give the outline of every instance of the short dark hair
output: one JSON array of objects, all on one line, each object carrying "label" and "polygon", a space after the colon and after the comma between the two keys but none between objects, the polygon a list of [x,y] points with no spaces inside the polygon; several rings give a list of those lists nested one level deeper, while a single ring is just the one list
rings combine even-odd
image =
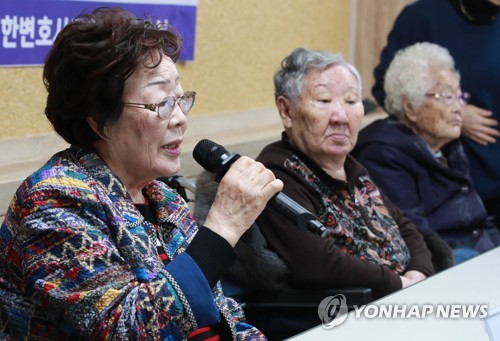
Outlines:
[{"label": "short dark hair", "polygon": [[[91,128],[85,118],[92,117],[96,121],[100,135],[104,133],[104,128],[118,120],[123,110],[123,98],[124,83],[141,62],[147,67],[154,68],[160,64],[163,54],[176,62],[180,54],[181,46],[181,37],[173,27],[161,22],[156,24],[150,19],[137,19],[132,13],[120,8],[102,8],[96,9],[89,14],[83,14],[64,27],[58,35],[46,59],[43,74],[44,83],[48,93],[45,114],[58,134],[62,136],[68,143],[84,147],[89,147],[100,138]],[[153,66],[145,61],[157,60]],[[155,54],[159,55],[159,59],[152,58]]]}]

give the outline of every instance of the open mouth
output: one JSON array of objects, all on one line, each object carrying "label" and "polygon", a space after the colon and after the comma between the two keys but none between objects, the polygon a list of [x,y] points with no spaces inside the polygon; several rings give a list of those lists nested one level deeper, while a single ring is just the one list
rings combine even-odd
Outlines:
[{"label": "open mouth", "polygon": [[179,148],[180,144],[178,143],[171,143],[173,144],[169,144],[162,147],[162,148],[167,149],[175,149]]},{"label": "open mouth", "polygon": [[178,155],[181,153],[181,146],[182,140],[180,140],[173,142],[162,146],[162,147],[160,148],[168,152],[169,154],[177,156]]}]

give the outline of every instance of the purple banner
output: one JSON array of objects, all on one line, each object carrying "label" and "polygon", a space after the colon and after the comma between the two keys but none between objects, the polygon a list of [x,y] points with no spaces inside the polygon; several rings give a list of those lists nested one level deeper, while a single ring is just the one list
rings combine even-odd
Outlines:
[{"label": "purple banner", "polygon": [[183,48],[179,59],[183,61],[194,61],[194,51],[197,5],[197,0],[123,0],[119,1],[115,0],[102,1],[98,0],[79,1],[75,0],[0,0],[0,66],[38,66],[43,65],[46,56],[58,32],[75,17],[84,12],[89,12],[96,7],[122,7],[134,13],[138,18],[142,18],[146,15],[172,25],[181,33],[183,40]]}]

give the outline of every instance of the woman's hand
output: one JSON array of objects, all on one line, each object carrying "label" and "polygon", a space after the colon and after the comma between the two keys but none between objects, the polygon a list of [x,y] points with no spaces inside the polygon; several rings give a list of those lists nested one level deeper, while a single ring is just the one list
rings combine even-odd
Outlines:
[{"label": "woman's hand", "polygon": [[241,236],[251,225],[262,212],[270,198],[282,189],[283,185],[282,181],[275,178],[274,174],[260,163],[253,160],[245,156],[241,156],[229,169],[220,182],[214,201],[209,211],[204,225],[220,235],[234,246]]},{"label": "woman's hand", "polygon": [[405,288],[409,286],[425,279],[426,279],[426,276],[422,273],[418,271],[414,270],[410,270],[403,275],[405,276],[400,276],[402,283],[402,287]]},{"label": "woman's hand", "polygon": [[485,145],[496,142],[496,138],[500,136],[500,133],[497,127],[498,125],[498,121],[492,118],[492,111],[485,110],[473,105],[467,105],[462,108],[463,115],[462,134],[480,144]]}]

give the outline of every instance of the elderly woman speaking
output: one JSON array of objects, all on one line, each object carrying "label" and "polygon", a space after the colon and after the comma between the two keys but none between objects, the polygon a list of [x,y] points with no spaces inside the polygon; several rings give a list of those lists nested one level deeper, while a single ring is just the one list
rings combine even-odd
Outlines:
[{"label": "elderly woman speaking", "polygon": [[221,180],[220,191],[210,210],[204,226],[198,228],[184,200],[171,188],[155,178],[174,175],[179,169],[181,148],[187,126],[187,115],[194,103],[195,92],[183,90],[175,63],[180,53],[182,39],[173,28],[149,18],[141,20],[121,8],[100,8],[73,21],[59,33],[47,58],[43,73],[48,95],[45,113],[57,132],[72,146],[56,154],[23,182],[15,194],[0,230],[0,340],[146,340],[265,339],[260,331],[245,323],[241,308],[231,299],[224,296],[218,281],[235,259],[233,247],[275,193],[281,189],[282,183],[260,164],[246,157],[238,159]]},{"label": "elderly woman speaking", "polygon": [[388,118],[377,121],[362,130],[354,154],[368,169],[376,182],[391,199],[418,227],[425,236],[435,231],[454,248],[455,261],[460,262],[500,244],[499,232],[495,227],[487,225],[487,213],[469,178],[468,163],[459,139],[462,122],[462,109],[469,95],[461,90],[459,74],[455,69],[453,58],[445,48],[431,43],[417,43],[397,53],[385,76],[386,108],[390,114]]},{"label": "elderly woman speaking", "polygon": [[323,238],[295,227],[292,221],[284,218],[271,207],[267,207],[259,217],[257,223],[270,246],[286,263],[290,271],[289,286],[315,289],[354,286],[371,287],[375,297],[380,297],[423,279],[433,273],[430,253],[413,223],[381,193],[362,165],[349,155],[356,143],[364,112],[361,96],[361,81],[358,71],[338,54],[299,48],[286,57],[274,77],[276,104],[285,130],[281,140],[265,147],[257,159],[274,172],[277,178],[284,182],[283,192],[315,215],[327,229],[327,236]]}]

